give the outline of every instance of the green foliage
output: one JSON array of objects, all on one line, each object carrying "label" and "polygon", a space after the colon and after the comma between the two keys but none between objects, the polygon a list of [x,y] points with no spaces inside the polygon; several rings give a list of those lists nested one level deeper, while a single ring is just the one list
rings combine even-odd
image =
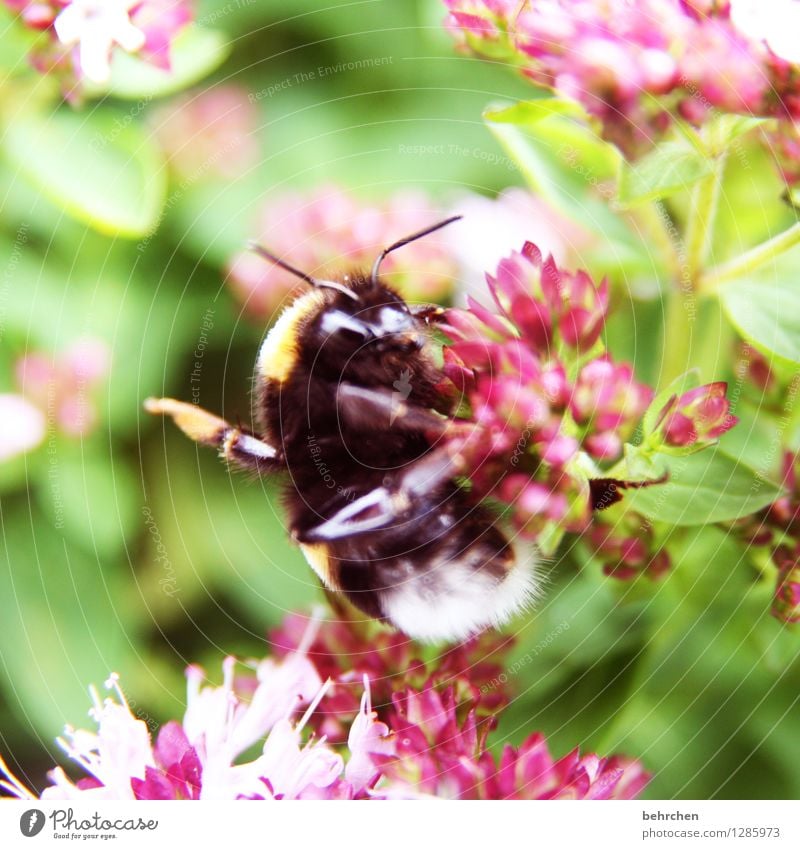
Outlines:
[{"label": "green foliage", "polygon": [[118,51],[113,58],[110,84],[102,90],[95,90],[95,94],[108,93],[118,98],[145,101],[174,94],[196,83],[213,71],[223,62],[230,48],[221,32],[191,25],[178,34],[171,47],[169,71],[165,70],[134,56]]},{"label": "green foliage", "polygon": [[746,516],[775,501],[781,492],[780,488],[743,464],[737,462],[718,449],[708,449],[682,457],[664,456],[660,464],[667,469],[669,477],[665,485],[635,491],[625,499],[628,508],[642,514],[650,521],[661,521],[677,526],[688,526],[730,521]]},{"label": "green foliage", "polygon": [[32,111],[14,118],[5,129],[4,150],[11,167],[25,175],[50,199],[70,214],[107,234],[116,234],[133,238],[146,235],[156,227],[165,195],[165,171],[158,149],[136,123],[122,123],[109,112],[94,113],[90,121],[65,107],[46,114]]},{"label": "green foliage", "polygon": [[769,356],[774,356],[790,364],[800,364],[800,293],[796,276],[782,275],[732,281],[722,288],[720,296],[725,309],[731,321],[744,338],[763,353]]},{"label": "green foliage", "polygon": [[618,194],[618,202],[626,207],[667,197],[690,187],[699,180],[711,174],[714,168],[710,158],[683,141],[661,143],[651,152],[635,163],[624,163],[621,167]]}]

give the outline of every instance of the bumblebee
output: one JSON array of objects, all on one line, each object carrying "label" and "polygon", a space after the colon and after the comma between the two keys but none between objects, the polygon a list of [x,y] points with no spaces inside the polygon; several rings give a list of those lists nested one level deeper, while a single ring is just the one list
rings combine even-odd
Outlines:
[{"label": "bumblebee", "polygon": [[252,433],[196,406],[169,398],[146,400],[148,412],[168,415],[193,440],[215,448],[227,463],[262,474],[284,474],[289,527],[307,560],[329,592],[341,593],[364,614],[391,624],[413,638],[428,641],[459,641],[488,627],[504,623],[534,600],[538,586],[535,552],[520,558],[490,511],[458,483],[465,470],[458,436],[468,425],[454,417],[454,402],[440,390],[446,379],[437,363],[433,329],[445,313],[440,307],[413,307],[380,278],[380,266],[386,255],[459,219],[455,216],[395,242],[380,253],[369,273],[355,272],[335,281],[319,280],[295,268],[258,245],[251,246],[266,259],[303,280],[310,288],[286,308],[267,335],[258,354],[254,379],[256,428]]}]

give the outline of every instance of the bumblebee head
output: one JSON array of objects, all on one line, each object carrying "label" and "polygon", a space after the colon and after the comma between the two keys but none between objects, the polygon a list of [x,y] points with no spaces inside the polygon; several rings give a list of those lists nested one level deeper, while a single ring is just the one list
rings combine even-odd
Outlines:
[{"label": "bumblebee head", "polygon": [[381,381],[380,376],[399,374],[407,364],[407,358],[422,350],[426,340],[423,324],[412,314],[404,300],[380,280],[380,265],[388,254],[461,218],[454,216],[402,239],[385,248],[376,259],[369,275],[354,274],[337,281],[320,280],[295,268],[259,245],[252,244],[251,248],[267,260],[300,278],[318,291],[319,297],[314,300],[315,310],[310,314],[303,309],[303,342],[300,354],[308,367],[333,379],[358,379],[366,385]]},{"label": "bumblebee head", "polygon": [[403,368],[408,358],[421,350],[427,339],[424,325],[413,315],[404,300],[392,290],[378,281],[354,275],[343,279],[343,283],[357,296],[355,300],[341,293],[332,293],[307,328],[305,338],[306,358],[312,355],[315,369],[330,372],[330,378],[356,380],[366,385]]}]

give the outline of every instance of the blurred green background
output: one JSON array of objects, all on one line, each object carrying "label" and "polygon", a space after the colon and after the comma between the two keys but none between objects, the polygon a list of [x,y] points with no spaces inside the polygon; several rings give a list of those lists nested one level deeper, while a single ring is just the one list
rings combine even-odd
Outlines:
[{"label": "blurred green background", "polygon": [[[197,661],[213,671],[225,655],[259,656],[269,651],[264,634],[286,611],[307,608],[322,597],[310,570],[286,536],[274,487],[229,474],[217,459],[140,410],[145,396],[165,394],[189,400],[197,343],[205,336],[199,402],[208,409],[248,418],[251,368],[265,327],[245,314],[224,280],[226,263],[253,232],[262,203],[270,193],[334,181],[369,199],[415,185],[444,206],[463,188],[489,195],[522,182],[518,172],[490,159],[501,152],[480,116],[489,101],[530,96],[530,89],[505,68],[455,53],[439,2],[332,2],[323,10],[308,0],[292,3],[203,0],[196,18],[222,32],[230,52],[200,89],[232,81],[252,94],[291,81],[257,102],[259,162],[230,180],[211,173],[190,181],[157,166],[166,209],[154,235],[143,239],[100,234],[49,201],[48,183],[25,178],[25,159],[38,153],[8,133],[0,166],[0,268],[7,270],[1,302],[0,391],[9,391],[14,360],[34,349],[54,354],[87,333],[107,341],[113,358],[109,380],[95,395],[99,423],[81,440],[56,433],[31,454],[0,464],[0,624],[0,745],[10,764],[41,788],[56,753],[53,740],[65,723],[84,724],[88,705],[86,686],[116,670],[137,711],[159,722],[184,711],[184,666]],[[519,695],[501,721],[501,737],[513,743],[541,729],[558,755],[574,748],[639,757],[656,776],[645,796],[653,798],[786,798],[800,795],[797,641],[768,615],[769,587],[754,584],[737,548],[722,531],[676,530],[676,567],[660,584],[623,584],[607,580],[577,545],[547,567],[550,581],[545,602],[529,618],[513,623],[520,662],[512,683]],[[164,103],[110,98],[80,112],[140,134],[129,142],[140,156],[155,148],[146,118]],[[615,350],[647,375],[660,315],[650,304],[634,305],[637,337],[621,336]],[[11,41],[1,48],[6,70],[17,61]],[[422,155],[404,152],[420,144],[441,151]]]}]

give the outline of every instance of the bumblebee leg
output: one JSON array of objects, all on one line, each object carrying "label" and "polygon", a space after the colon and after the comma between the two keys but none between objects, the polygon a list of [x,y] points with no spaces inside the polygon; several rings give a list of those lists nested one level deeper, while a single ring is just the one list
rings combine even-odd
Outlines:
[{"label": "bumblebee leg", "polygon": [[464,471],[463,459],[448,446],[431,452],[421,459],[411,463],[406,471],[398,476],[393,488],[377,487],[339,510],[331,518],[312,528],[297,535],[297,539],[302,543],[329,542],[385,528],[405,520],[417,501],[423,496],[428,496],[444,483],[448,482]]},{"label": "bumblebee leg", "polygon": [[152,414],[168,415],[183,432],[196,442],[216,448],[223,459],[242,468],[259,471],[270,471],[278,466],[276,449],[256,436],[231,425],[225,420],[195,405],[168,398],[149,398],[144,403],[145,410]]},{"label": "bumblebee leg", "polygon": [[388,390],[363,387],[348,383],[342,383],[337,387],[336,396],[337,409],[341,418],[353,429],[368,431],[397,429],[409,431],[421,431],[434,436],[461,433],[465,436],[473,430],[474,425],[458,423],[427,408],[405,400],[401,392],[392,392]]}]

